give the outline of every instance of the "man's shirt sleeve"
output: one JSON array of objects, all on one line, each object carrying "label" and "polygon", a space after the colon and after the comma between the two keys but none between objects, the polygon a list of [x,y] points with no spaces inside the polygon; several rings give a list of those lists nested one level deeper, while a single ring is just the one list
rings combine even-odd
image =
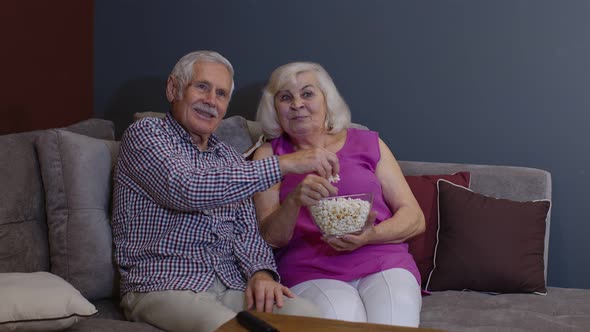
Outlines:
[{"label": "man's shirt sleeve", "polygon": [[264,191],[274,184],[280,181],[281,175],[277,157],[273,157],[255,161],[246,161],[237,154],[238,158],[231,156],[224,156],[228,162],[220,167],[199,167],[197,162],[187,154],[180,152],[178,147],[172,140],[171,136],[154,122],[146,121],[138,121],[131,125],[126,131],[122,139],[118,167],[118,180],[122,182],[127,178],[139,186],[154,199],[157,203],[175,210],[184,211],[192,211],[214,208],[245,199],[260,191]]},{"label": "man's shirt sleeve", "polygon": [[234,230],[235,235],[234,246],[234,251],[243,274],[249,280],[256,271],[263,270],[268,270],[276,281],[281,281],[276,269],[276,265],[272,250],[259,233],[259,230],[254,207],[252,200],[250,198],[243,201],[237,213],[237,218]]}]

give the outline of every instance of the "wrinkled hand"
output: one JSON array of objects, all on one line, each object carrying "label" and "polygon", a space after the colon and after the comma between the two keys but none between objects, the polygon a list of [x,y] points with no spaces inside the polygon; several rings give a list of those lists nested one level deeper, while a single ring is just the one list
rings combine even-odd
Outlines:
[{"label": "wrinkled hand", "polygon": [[247,283],[247,287],[245,292],[247,308],[249,310],[254,307],[258,312],[266,312],[271,313],[273,309],[274,304],[281,309],[284,303],[283,295],[293,299],[294,294],[286,287],[275,281],[272,276],[268,271],[262,270],[254,273]]},{"label": "wrinkled hand", "polygon": [[314,172],[325,178],[332,176],[336,176],[339,172],[339,162],[336,154],[320,147],[311,149],[302,150],[292,153],[279,156],[279,164],[283,175],[293,173],[298,174],[302,174]]},{"label": "wrinkled hand", "polygon": [[334,186],[326,179],[317,175],[309,174],[289,193],[289,197],[295,201],[298,206],[309,206],[318,204],[319,200],[328,196],[337,194],[338,189]]},{"label": "wrinkled hand", "polygon": [[352,235],[354,234],[348,234],[338,237],[322,237],[322,239],[334,249],[338,251],[352,251],[357,249],[369,243],[374,236],[376,232],[374,224],[377,215],[376,211],[371,211],[368,216],[367,221],[368,225],[363,230],[360,234]]}]

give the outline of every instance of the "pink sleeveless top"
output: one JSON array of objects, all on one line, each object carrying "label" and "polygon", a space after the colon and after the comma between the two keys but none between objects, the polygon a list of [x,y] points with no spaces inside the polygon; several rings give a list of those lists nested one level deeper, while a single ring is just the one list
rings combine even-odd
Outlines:
[{"label": "pink sleeveless top", "polygon": [[[321,240],[321,233],[313,221],[307,207],[302,207],[298,216],[293,236],[288,245],[275,251],[278,269],[283,284],[290,287],[305,281],[315,279],[333,279],[349,281],[391,268],[403,268],[412,273],[420,285],[420,274],[406,243],[368,245],[351,252],[338,252]],[[344,146],[337,153],[340,164],[340,181],[334,184],[338,189],[338,195],[345,195],[366,192],[374,192],[373,210],[377,212],[376,224],[392,216],[392,212],[385,202],[380,184],[375,174],[376,166],[380,158],[378,133],[372,131],[349,128]],[[284,177],[280,190],[280,203],[302,181],[305,175],[291,174]],[[292,144],[285,135],[270,141],[275,155],[279,155],[295,152]]]}]

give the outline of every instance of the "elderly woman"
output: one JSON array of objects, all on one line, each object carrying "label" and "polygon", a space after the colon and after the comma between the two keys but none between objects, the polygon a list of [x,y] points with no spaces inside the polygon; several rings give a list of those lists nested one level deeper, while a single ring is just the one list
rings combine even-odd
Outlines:
[{"label": "elderly woman", "polygon": [[[281,66],[273,72],[265,89],[257,111],[257,119],[261,124],[266,137],[272,139],[255,151],[254,160],[314,148],[327,150],[336,154],[339,160],[339,181],[331,184],[326,174],[286,175],[280,183],[263,192],[255,194],[254,198],[261,232],[266,241],[276,249],[275,255],[282,282],[295,293],[316,303],[322,311],[325,318],[418,327],[421,305],[420,276],[416,265],[404,241],[424,231],[424,216],[405,179],[393,154],[376,132],[350,128],[351,120],[350,110],[338,92],[328,73],[317,63],[297,62]],[[362,192],[374,192],[373,209],[368,219],[374,222],[359,234],[325,238],[313,222],[308,207],[318,204],[319,200],[327,196],[352,194]]]}]

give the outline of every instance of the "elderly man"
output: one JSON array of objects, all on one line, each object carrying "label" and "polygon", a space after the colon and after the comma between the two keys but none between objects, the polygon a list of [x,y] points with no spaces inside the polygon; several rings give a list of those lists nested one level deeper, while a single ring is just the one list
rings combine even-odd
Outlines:
[{"label": "elderly man", "polygon": [[339,165],[336,155],[325,150],[317,149],[254,161],[245,161],[237,151],[221,141],[213,134],[226,112],[234,86],[233,69],[229,61],[216,52],[198,51],[186,55],[178,61],[167,81],[166,92],[171,108],[164,119],[146,118],[135,122],[124,133],[115,172],[113,231],[117,262],[121,276],[121,305],[128,319],[145,322],[169,331],[212,331],[245,309],[296,315],[317,315],[313,305],[293,295],[289,289],[280,284],[272,252],[259,233],[251,196],[276,184],[284,174],[316,172],[325,177],[337,174]]}]

